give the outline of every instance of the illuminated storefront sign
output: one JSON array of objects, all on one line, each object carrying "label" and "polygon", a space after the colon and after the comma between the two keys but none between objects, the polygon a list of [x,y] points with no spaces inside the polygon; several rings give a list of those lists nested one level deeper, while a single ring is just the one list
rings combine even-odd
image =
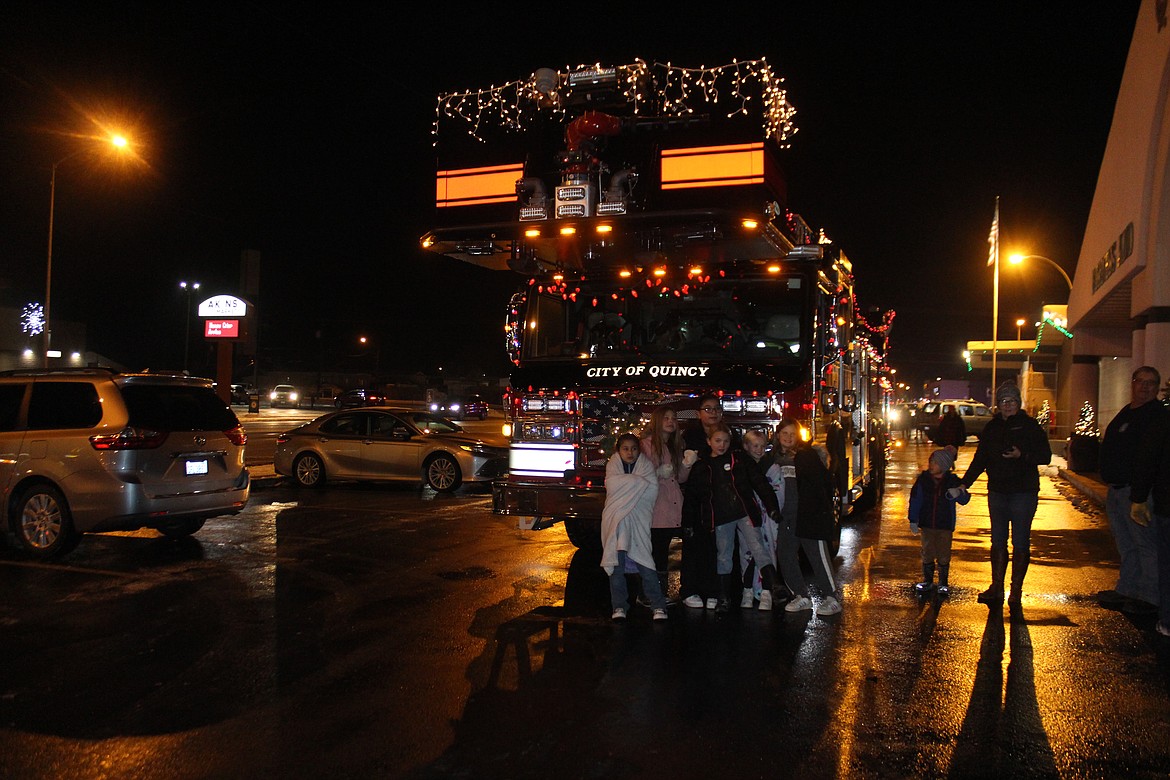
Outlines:
[{"label": "illuminated storefront sign", "polygon": [[1092,276],[1092,289],[1095,293],[1132,254],[1134,241],[1134,226],[1131,221],[1094,266]]},{"label": "illuminated storefront sign", "polygon": [[205,337],[211,339],[234,339],[240,336],[239,321],[234,319],[228,320],[216,320],[210,319],[205,321]]},{"label": "illuminated storefront sign", "polygon": [[231,295],[217,295],[203,301],[198,306],[198,317],[205,317],[220,318],[227,317],[242,318],[248,315],[248,305],[245,300]]}]

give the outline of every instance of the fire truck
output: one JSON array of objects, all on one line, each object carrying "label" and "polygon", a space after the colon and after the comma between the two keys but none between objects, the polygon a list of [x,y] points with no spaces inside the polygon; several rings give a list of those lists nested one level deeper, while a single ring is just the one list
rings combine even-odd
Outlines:
[{"label": "fire truck", "polygon": [[424,249],[521,277],[506,310],[503,344],[513,365],[506,401],[510,442],[509,475],[493,483],[493,512],[516,517],[521,528],[540,530],[561,521],[576,546],[598,545],[605,466],[620,433],[641,430],[655,406],[670,405],[682,423],[696,425],[699,396],[717,393],[725,422],[740,434],[754,428],[771,437],[782,418],[796,418],[806,439],[828,449],[840,518],[877,500],[884,460],[884,348],[892,312],[872,323],[863,316],[855,297],[852,264],[844,252],[787,207],[781,155],[795,129],[782,82],[762,59],[697,70],[639,61],[627,66],[543,69],[507,85],[439,96],[435,124],[437,225],[421,239]]}]

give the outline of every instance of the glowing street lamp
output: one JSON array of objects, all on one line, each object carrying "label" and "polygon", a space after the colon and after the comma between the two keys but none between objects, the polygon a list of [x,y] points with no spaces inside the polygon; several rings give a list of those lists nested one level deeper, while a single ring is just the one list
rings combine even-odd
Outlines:
[{"label": "glowing street lamp", "polygon": [[189,346],[190,340],[189,336],[190,326],[191,300],[191,293],[200,288],[201,284],[197,281],[192,282],[180,281],[178,286],[186,292],[186,320],[184,350],[183,370],[186,374],[188,368]]},{"label": "glowing street lamp", "polygon": [[[55,189],[57,170],[61,164],[89,150],[89,146],[78,149],[53,163],[51,167],[50,188],[50,199],[46,275],[46,285],[44,308],[44,367],[49,368],[49,354],[51,350],[51,295],[52,259],[55,207]],[[106,140],[113,147],[123,152],[129,151],[129,142],[125,137],[119,134],[113,134]]]},{"label": "glowing street lamp", "polygon": [[1009,258],[1009,262],[1017,265],[1022,263],[1026,260],[1033,259],[1045,261],[1058,271],[1067,284],[1071,293],[1073,285],[1071,279],[1067,273],[1061,266],[1051,259],[1043,256],[1037,255],[1012,254]]},{"label": "glowing street lamp", "polygon": [[1021,340],[1021,329],[1025,322],[1024,318],[1018,318],[1015,323],[1017,328],[1017,341]]}]

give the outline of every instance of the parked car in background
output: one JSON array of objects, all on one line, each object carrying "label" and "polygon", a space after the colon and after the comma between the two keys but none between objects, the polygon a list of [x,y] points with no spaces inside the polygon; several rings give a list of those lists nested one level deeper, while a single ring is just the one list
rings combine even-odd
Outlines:
[{"label": "parked car in background", "polygon": [[294,386],[286,384],[277,384],[269,394],[269,401],[272,408],[283,407],[298,408],[300,404],[300,394]]},{"label": "parked car in background", "polygon": [[231,403],[236,404],[248,404],[250,399],[254,395],[259,395],[255,387],[249,384],[231,384]]},{"label": "parked car in background", "polygon": [[207,518],[240,512],[249,498],[250,480],[244,457],[246,435],[235,414],[216,394],[211,380],[180,375],[120,374],[99,368],[64,371],[11,371],[0,374],[0,518],[28,554],[41,559],[68,553],[86,532],[153,528],[173,538],[198,532]]},{"label": "parked car in background", "polygon": [[473,418],[484,420],[488,418],[489,408],[488,402],[478,395],[470,395],[463,399],[457,399],[430,403],[430,410],[436,414],[443,415],[455,420]]},{"label": "parked car in background", "polygon": [[302,487],[320,487],[328,480],[357,480],[422,482],[436,491],[453,492],[464,482],[490,481],[506,473],[508,466],[508,441],[500,434],[470,434],[445,417],[417,410],[381,407],[333,412],[278,436],[274,459],[275,472],[291,477]]},{"label": "parked car in background", "polygon": [[386,395],[362,388],[357,388],[337,395],[334,402],[336,407],[340,409],[359,407],[384,405],[388,400]]},{"label": "parked car in background", "polygon": [[986,405],[971,399],[941,399],[928,401],[923,404],[919,414],[920,424],[929,438],[934,439],[936,428],[943,414],[953,408],[957,411],[963,422],[966,436],[974,436],[978,438],[993,415]]}]

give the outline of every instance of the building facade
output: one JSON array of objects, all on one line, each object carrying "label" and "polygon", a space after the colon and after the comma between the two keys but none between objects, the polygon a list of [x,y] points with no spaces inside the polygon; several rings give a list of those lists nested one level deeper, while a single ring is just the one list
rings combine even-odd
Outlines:
[{"label": "building facade", "polygon": [[1098,419],[1107,422],[1129,399],[1129,379],[1134,368],[1143,365],[1156,366],[1165,378],[1170,374],[1170,116],[1170,26],[1166,0],[1142,0],[1077,265],[1068,308],[1069,328],[1074,334],[1061,387],[1059,407],[1078,410],[1087,399],[1098,412]]}]

